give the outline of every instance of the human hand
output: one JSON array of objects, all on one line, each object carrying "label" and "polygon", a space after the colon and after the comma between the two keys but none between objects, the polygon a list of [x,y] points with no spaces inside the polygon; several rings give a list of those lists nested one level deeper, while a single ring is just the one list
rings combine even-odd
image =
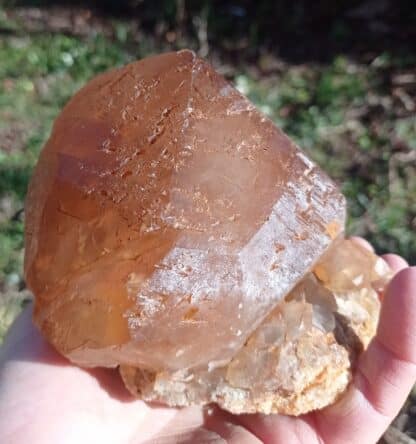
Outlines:
[{"label": "human hand", "polygon": [[0,350],[0,442],[7,444],[31,443],[36,444],[81,444],[85,443],[138,444],[146,443],[163,444],[227,443],[244,444],[266,443],[271,444],[373,444],[381,436],[404,402],[416,378],[416,335],[413,330],[416,323],[416,267],[409,267],[403,259],[395,255],[385,255],[385,259],[397,274],[389,286],[384,297],[377,335],[361,358],[353,382],[344,397],[337,403],[322,410],[297,418],[278,415],[232,415],[215,407],[193,407],[178,409],[150,405],[129,396],[115,370],[103,369],[84,370],[74,366],[58,354],[44,341],[31,322],[31,307],[26,309],[11,328],[5,344]]}]

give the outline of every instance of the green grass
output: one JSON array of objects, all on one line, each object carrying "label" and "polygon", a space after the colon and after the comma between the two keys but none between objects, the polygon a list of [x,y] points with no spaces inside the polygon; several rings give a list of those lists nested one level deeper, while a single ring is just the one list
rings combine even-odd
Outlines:
[{"label": "green grass", "polygon": [[[416,121],[413,113],[406,109],[406,85],[401,87],[402,98],[394,96],[394,87],[391,83],[394,74],[409,70],[416,65],[415,58],[411,55],[396,60],[391,54],[379,54],[371,63],[354,61],[340,55],[326,65],[310,63],[300,65],[286,64],[271,74],[263,75],[245,65],[234,67],[234,83],[295,140],[339,183],[348,199],[350,213],[348,228],[350,232],[365,236],[382,252],[395,251],[414,263],[416,256]],[[113,37],[105,37],[99,34],[81,38],[57,33],[51,34],[44,32],[30,34],[22,32],[17,23],[9,21],[0,9],[0,26],[11,31],[0,36],[0,291],[11,276],[22,276],[23,238],[23,222],[12,215],[23,208],[26,190],[31,172],[41,148],[48,136],[54,119],[70,96],[95,74],[154,52],[157,47],[151,36],[143,37],[139,43],[131,38],[131,30],[127,24],[113,21]],[[5,303],[0,294],[0,313]]]}]

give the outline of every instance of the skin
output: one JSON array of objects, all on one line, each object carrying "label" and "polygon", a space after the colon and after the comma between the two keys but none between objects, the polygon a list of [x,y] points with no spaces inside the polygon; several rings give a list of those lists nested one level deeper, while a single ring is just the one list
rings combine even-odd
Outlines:
[{"label": "skin", "polygon": [[[42,338],[31,322],[31,306],[26,309],[11,328],[5,344],[0,350],[0,442],[14,444],[78,443],[125,444],[151,443],[158,444],[185,443],[276,444],[345,444],[349,443],[372,444],[377,441],[402,406],[416,378],[416,335],[413,327],[416,323],[416,267],[411,267],[399,256],[389,254],[384,257],[396,274],[385,293],[377,335],[361,358],[352,385],[339,402],[322,410],[297,418],[278,415],[245,415],[235,416],[222,411],[214,406],[177,409],[151,405],[131,398],[124,388],[115,370],[100,369],[86,370],[74,366],[56,353]],[[354,239],[367,247],[372,247],[362,239]]]}]

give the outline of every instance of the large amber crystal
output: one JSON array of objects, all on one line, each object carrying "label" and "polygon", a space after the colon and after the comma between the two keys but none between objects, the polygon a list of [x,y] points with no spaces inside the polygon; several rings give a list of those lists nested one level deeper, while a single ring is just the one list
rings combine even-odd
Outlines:
[{"label": "large amber crystal", "polygon": [[79,366],[119,366],[127,388],[145,399],[162,401],[172,405],[215,402],[233,412],[274,411],[296,414],[331,403],[348,384],[353,358],[374,334],[378,313],[378,300],[374,287],[381,288],[387,272],[376,256],[341,238],[345,220],[345,200],[332,181],[278,129],[209,65],[187,50],[145,59],[95,77],[73,97],[56,120],[51,136],[42,152],[28,191],[25,270],[27,281],[36,296],[34,318],[41,331],[57,350]]}]

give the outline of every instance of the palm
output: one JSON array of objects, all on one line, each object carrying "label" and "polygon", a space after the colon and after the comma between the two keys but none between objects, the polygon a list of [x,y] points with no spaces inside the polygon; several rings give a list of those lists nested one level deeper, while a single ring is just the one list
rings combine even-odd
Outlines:
[{"label": "palm", "polygon": [[[416,358],[415,337],[411,330],[416,318],[416,309],[410,297],[416,293],[416,270],[411,268],[400,273],[391,285],[385,300],[378,336],[361,360],[354,382],[346,396],[337,404],[322,411],[299,418],[253,415],[233,416],[214,407],[177,409],[149,405],[139,400],[130,399],[114,370],[97,369],[86,371],[71,365],[50,348],[30,324],[30,310],[26,310],[14,326],[0,357],[0,442],[21,444],[29,441],[34,444],[58,443],[117,443],[121,444],[156,443],[212,443],[216,442],[239,443],[303,443],[312,444],[325,443],[338,444],[356,442],[372,444],[376,441],[402,404],[416,376],[415,365]],[[403,260],[391,255],[388,260],[395,270],[406,267]],[[390,327],[393,323],[397,325],[393,331]]]}]

